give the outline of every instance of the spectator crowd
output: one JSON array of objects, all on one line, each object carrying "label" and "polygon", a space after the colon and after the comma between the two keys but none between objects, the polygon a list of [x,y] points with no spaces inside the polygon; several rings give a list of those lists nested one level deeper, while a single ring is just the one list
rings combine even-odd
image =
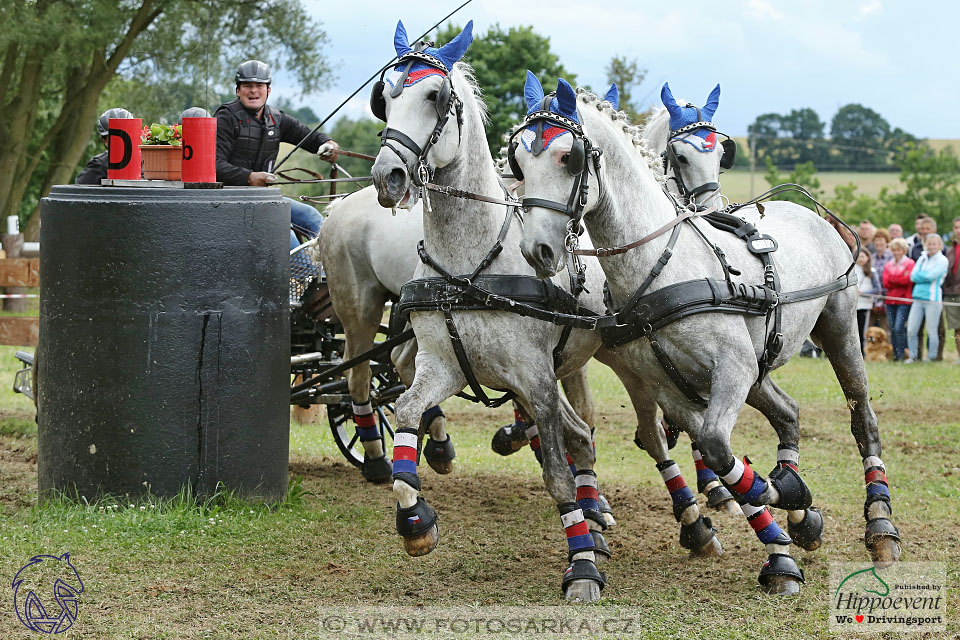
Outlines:
[{"label": "spectator crowd", "polygon": [[954,218],[951,231],[940,237],[936,221],[925,213],[919,213],[915,220],[915,233],[905,238],[900,224],[892,224],[887,229],[877,228],[868,220],[861,221],[856,229],[862,246],[855,265],[860,295],[857,314],[862,348],[866,329],[870,326],[880,326],[889,333],[895,360],[910,363],[920,361],[926,351],[927,360],[942,360],[947,331],[951,331],[960,354],[960,217]]}]

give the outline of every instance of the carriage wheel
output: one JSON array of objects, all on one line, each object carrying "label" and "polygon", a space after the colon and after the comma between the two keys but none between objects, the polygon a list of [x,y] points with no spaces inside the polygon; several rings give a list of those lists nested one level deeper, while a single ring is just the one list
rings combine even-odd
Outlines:
[{"label": "carriage wheel", "polygon": [[[350,402],[327,405],[328,419],[334,440],[341,452],[351,464],[359,468],[363,464],[364,450],[357,436],[355,426],[352,420],[352,407]],[[395,382],[390,371],[377,373],[375,369],[371,382],[371,400],[374,406],[378,429],[385,454],[390,455],[394,434],[392,420],[394,420],[394,406],[392,398],[388,401],[381,403],[376,400],[384,391],[395,388]],[[387,446],[388,437],[391,447]]]}]

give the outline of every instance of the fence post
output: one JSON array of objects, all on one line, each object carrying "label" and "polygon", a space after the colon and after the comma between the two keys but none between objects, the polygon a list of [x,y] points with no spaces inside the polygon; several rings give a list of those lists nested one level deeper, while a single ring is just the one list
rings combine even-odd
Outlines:
[{"label": "fence post", "polygon": [[[7,229],[0,239],[7,258],[20,258],[24,242],[24,236],[19,232],[18,223],[18,217],[14,215],[7,217]],[[8,311],[22,312],[26,310],[26,299],[22,298],[4,298],[2,302],[2,310]],[[27,289],[22,287],[7,287],[4,292],[8,294],[22,294],[26,293]]]}]

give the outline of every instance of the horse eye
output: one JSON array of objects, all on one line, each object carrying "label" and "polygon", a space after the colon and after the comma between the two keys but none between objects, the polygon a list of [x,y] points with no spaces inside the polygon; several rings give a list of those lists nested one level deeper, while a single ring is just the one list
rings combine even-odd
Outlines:
[{"label": "horse eye", "polygon": [[567,164],[569,160],[569,153],[564,153],[561,157],[560,161],[565,164]]},{"label": "horse eye", "polygon": [[689,160],[684,156],[681,155],[677,157],[680,164],[689,164]]},{"label": "horse eye", "polygon": [[436,101],[439,95],[439,91],[432,91],[427,95],[427,99],[431,101]]}]

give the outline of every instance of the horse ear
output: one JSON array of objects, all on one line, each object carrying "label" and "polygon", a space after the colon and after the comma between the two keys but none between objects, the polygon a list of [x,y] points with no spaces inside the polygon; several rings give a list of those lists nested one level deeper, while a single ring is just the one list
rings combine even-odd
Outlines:
[{"label": "horse ear", "polygon": [[454,64],[462,58],[473,40],[473,21],[471,20],[467,24],[461,33],[448,43],[439,49],[437,54],[448,70],[452,70]]},{"label": "horse ear", "polygon": [[394,42],[395,49],[398,57],[401,57],[413,49],[409,46],[408,37],[402,21],[398,21],[395,33]]},{"label": "horse ear", "polygon": [[544,98],[544,92],[540,82],[534,73],[527,69],[524,90],[524,95],[528,108],[528,114],[538,109]]},{"label": "horse ear", "polygon": [[707,116],[707,120],[711,121],[719,105],[720,85],[718,84],[709,95],[707,102],[701,111]]},{"label": "horse ear", "polygon": [[575,91],[569,83],[562,78],[558,79],[557,94],[558,110],[561,114],[571,118],[576,121],[578,120],[576,110],[576,95]]},{"label": "horse ear", "polygon": [[669,87],[669,83],[665,83],[661,91],[661,100],[663,104],[672,117],[681,115],[682,109],[677,103]]},{"label": "horse ear", "polygon": [[611,103],[614,109],[619,109],[619,96],[617,86],[615,83],[613,83],[603,99]]}]

